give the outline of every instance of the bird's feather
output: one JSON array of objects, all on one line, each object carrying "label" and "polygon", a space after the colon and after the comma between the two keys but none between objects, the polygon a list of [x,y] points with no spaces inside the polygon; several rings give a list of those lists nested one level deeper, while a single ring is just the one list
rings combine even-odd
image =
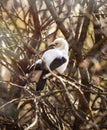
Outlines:
[{"label": "bird's feather", "polygon": [[43,70],[44,69],[44,65],[42,61],[41,63],[35,63],[31,65],[33,66],[28,67],[26,71],[26,73],[29,73],[36,70]]},{"label": "bird's feather", "polygon": [[50,69],[53,70],[54,70],[66,62],[66,61],[65,57],[56,57],[52,62],[50,65]]},{"label": "bird's feather", "polygon": [[43,90],[46,82],[46,78],[43,77],[48,73],[49,73],[49,71],[45,69],[42,71],[42,73],[36,87],[36,91],[38,91]]}]

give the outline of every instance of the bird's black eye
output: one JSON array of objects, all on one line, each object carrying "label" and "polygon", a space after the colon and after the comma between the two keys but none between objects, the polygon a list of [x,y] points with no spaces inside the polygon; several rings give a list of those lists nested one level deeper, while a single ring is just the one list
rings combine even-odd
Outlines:
[{"label": "bird's black eye", "polygon": [[56,41],[55,45],[57,46],[58,44]]}]

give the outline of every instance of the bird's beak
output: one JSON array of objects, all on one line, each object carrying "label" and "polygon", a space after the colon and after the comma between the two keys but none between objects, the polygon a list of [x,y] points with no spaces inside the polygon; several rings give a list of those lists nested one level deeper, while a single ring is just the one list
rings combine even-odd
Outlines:
[{"label": "bird's beak", "polygon": [[49,45],[48,48],[48,49],[52,49],[55,48],[55,44],[53,43]]}]

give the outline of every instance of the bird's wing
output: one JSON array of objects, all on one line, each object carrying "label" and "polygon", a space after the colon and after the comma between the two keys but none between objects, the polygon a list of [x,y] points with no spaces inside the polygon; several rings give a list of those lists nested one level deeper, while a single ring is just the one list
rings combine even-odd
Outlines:
[{"label": "bird's wing", "polygon": [[64,64],[67,60],[65,57],[57,57],[51,62],[50,67],[51,68],[49,69],[54,70]]},{"label": "bird's wing", "polygon": [[44,67],[43,62],[37,62],[31,65],[31,66],[27,68],[26,73],[29,73],[36,70],[43,70]]}]

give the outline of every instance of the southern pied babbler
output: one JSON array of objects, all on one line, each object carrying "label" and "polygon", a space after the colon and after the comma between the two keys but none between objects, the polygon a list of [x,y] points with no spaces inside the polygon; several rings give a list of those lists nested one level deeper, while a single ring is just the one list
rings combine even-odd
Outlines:
[{"label": "southern pied babbler", "polygon": [[[35,73],[36,83],[37,81],[36,91],[38,91],[43,90],[46,82],[46,77],[45,77],[49,72],[50,74],[49,67],[51,71],[55,71],[54,70],[58,73],[62,74],[66,69],[68,64],[69,59],[68,52],[69,48],[68,43],[65,39],[61,38],[58,38],[54,40],[50,46],[53,46],[53,48],[48,50],[44,52],[41,58],[42,59],[39,59],[34,63],[27,69],[27,73],[29,73],[33,71],[37,71],[36,75]],[[38,78],[39,76],[39,80]]]}]

